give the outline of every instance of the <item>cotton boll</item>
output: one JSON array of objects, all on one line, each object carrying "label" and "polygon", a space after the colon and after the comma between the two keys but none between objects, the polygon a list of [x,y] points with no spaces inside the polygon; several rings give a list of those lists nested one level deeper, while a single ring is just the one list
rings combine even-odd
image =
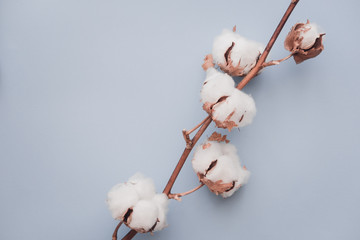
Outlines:
[{"label": "cotton boll", "polygon": [[128,222],[127,223],[128,226],[133,229],[139,232],[143,232],[144,233],[150,231],[154,227],[157,222],[158,214],[159,216],[159,211],[157,206],[154,201],[150,200],[141,200],[137,202],[137,203],[134,207]]},{"label": "cotton boll", "polygon": [[206,73],[206,78],[203,86],[201,92],[201,100],[203,104],[208,103],[213,104],[217,102],[221,97],[230,95],[234,88],[235,83],[233,79],[227,74],[221,73],[213,68],[209,68]]},{"label": "cotton boll", "polygon": [[137,173],[128,180],[128,184],[132,185],[139,195],[140,199],[147,199],[152,198],[155,194],[156,190],[152,179],[144,177],[141,173]]},{"label": "cotton boll", "polygon": [[242,127],[247,125],[251,123],[253,119],[256,114],[256,108],[255,103],[252,97],[248,95],[237,89],[234,89],[233,93],[227,98],[223,101],[213,106],[212,111],[212,117],[217,126],[221,128],[226,128],[230,131],[234,127]]},{"label": "cotton boll", "polygon": [[322,41],[323,41],[323,37],[326,33],[320,33],[319,27],[315,24],[308,21],[305,23],[298,23],[294,25],[288,34],[285,40],[284,45],[287,50],[291,51],[295,61],[298,64],[308,59],[313,58],[317,56],[321,53],[324,48]]},{"label": "cotton boll", "polygon": [[194,156],[192,160],[192,164],[194,171],[198,173],[205,174],[206,171],[209,167],[212,162],[216,160],[219,156],[223,155],[221,142],[219,143],[212,141],[206,141],[205,143],[197,147],[195,151]]},{"label": "cotton boll", "polygon": [[212,54],[215,62],[219,65],[222,70],[232,76],[243,76],[249,73],[249,72],[255,65],[257,61],[259,56],[264,50],[264,46],[261,44],[247,39],[234,32],[224,29],[222,34],[216,37],[213,44]]},{"label": "cotton boll", "polygon": [[168,202],[169,202],[168,198],[166,194],[156,194],[153,199],[158,208],[158,221],[154,229],[154,231],[158,231],[161,230],[167,226],[166,217],[166,216],[168,209]]},{"label": "cotton boll", "polygon": [[220,194],[224,197],[229,197],[239,188],[246,183],[250,175],[249,171],[241,167],[240,160],[237,154],[237,151],[234,145],[228,143],[225,136],[222,137],[220,133],[213,133],[209,139],[213,139],[214,141],[207,141],[201,145],[196,149],[192,163],[194,170],[197,174],[200,181],[206,185],[210,190],[216,194]]},{"label": "cotton boll", "polygon": [[124,183],[121,183],[116,185],[108,192],[107,201],[108,206],[113,218],[116,219],[120,220],[129,208],[133,207],[138,201],[139,200],[139,196],[137,192],[133,187],[128,185]]}]

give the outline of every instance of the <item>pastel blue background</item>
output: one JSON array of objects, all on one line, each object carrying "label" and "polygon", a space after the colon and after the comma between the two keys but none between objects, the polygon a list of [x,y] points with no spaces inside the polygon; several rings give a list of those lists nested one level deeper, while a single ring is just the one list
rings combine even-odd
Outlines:
[{"label": "pastel blue background", "polygon": [[[107,191],[118,182],[122,182],[138,171],[154,179],[158,191],[162,191],[185,146],[180,129],[193,127],[206,116],[199,101],[199,93],[205,75],[201,68],[203,57],[211,51],[213,38],[225,28],[231,28],[236,24],[239,33],[249,38],[266,43],[291,0],[223,1],[204,1],[40,0],[0,0],[0,239],[66,240],[89,240],[110,239],[117,222],[111,218],[105,203]],[[344,239],[351,240],[360,239],[360,146],[359,41],[359,1],[311,1],[301,0],[271,52],[271,58],[278,59],[287,55],[282,43],[291,26],[297,22],[309,19],[320,24],[326,32],[325,51],[318,57],[297,66],[292,59],[276,67],[269,67],[243,90],[255,97],[258,113],[252,125],[229,133],[229,137],[238,148],[242,161],[252,173],[249,183],[228,200],[211,194],[206,187],[183,199],[182,203],[171,201],[168,219],[169,227],[153,235],[137,235],[135,239],[225,239],[261,240],[266,239],[287,240],[320,239],[333,240]],[[174,186],[175,193],[185,191],[197,185],[197,178],[188,161]],[[216,128],[212,125],[204,136],[209,136]],[[118,233],[122,237],[128,229],[124,227]]]}]

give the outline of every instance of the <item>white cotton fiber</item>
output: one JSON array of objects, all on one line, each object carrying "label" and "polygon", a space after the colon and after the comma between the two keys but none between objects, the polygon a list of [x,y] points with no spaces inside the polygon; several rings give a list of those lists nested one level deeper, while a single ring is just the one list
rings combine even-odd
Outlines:
[{"label": "white cotton fiber", "polygon": [[264,46],[260,43],[253,41],[249,40],[230,30],[225,29],[220,35],[215,38],[213,45],[212,53],[214,60],[219,66],[224,66],[228,64],[225,58],[225,54],[228,49],[233,45],[230,54],[230,58],[232,61],[232,66],[243,70],[243,74],[240,75],[246,75],[255,65],[257,61],[259,56],[264,50]]},{"label": "white cotton fiber", "polygon": [[152,198],[155,194],[156,190],[152,179],[144,177],[141,173],[136,173],[135,175],[130,178],[129,177],[128,184],[134,185],[133,186],[139,195],[140,199],[145,199]]},{"label": "white cotton fiber", "polygon": [[217,102],[221,97],[230,95],[234,88],[235,83],[233,79],[228,74],[222,73],[213,68],[209,68],[206,72],[206,78],[203,86],[201,92],[201,99],[202,103],[210,103],[212,104]]},{"label": "white cotton fiber", "polygon": [[225,100],[213,106],[213,111],[212,116],[213,120],[220,122],[229,121],[234,122],[235,126],[241,127],[245,126],[251,123],[253,119],[256,114],[256,108],[255,103],[252,97],[237,89],[234,89],[233,93]]},{"label": "white cotton fiber", "polygon": [[136,191],[133,187],[128,185],[125,183],[121,183],[116,185],[108,192],[107,198],[107,202],[109,209],[111,212],[113,218],[116,219],[120,220],[129,208],[133,207],[137,202],[139,200],[139,196]]},{"label": "white cotton fiber", "polygon": [[226,60],[224,56],[225,53],[232,44],[232,42],[236,43],[240,43],[246,40],[241,36],[230,30],[226,29],[224,29],[221,34],[214,39],[212,51],[212,55],[216,63],[226,64]]},{"label": "white cotton fiber", "polygon": [[230,155],[223,155],[219,157],[218,157],[216,165],[213,169],[207,173],[206,178],[214,182],[221,180],[225,183],[230,183],[236,180],[238,174],[237,169],[238,171],[238,166],[236,165],[241,165],[235,157],[234,159],[234,155],[228,156]]},{"label": "white cotton fiber", "polygon": [[[156,231],[163,229],[167,225],[166,220],[166,215],[168,208],[168,198],[166,194],[155,194],[155,187],[152,179],[144,177],[141,173],[138,173],[133,176],[125,183],[121,183],[116,185],[109,191],[107,201],[108,206],[114,219],[125,221],[125,224],[131,228],[139,232]],[[125,220],[124,216],[131,207],[132,210]]]},{"label": "white cotton fiber", "polygon": [[161,230],[167,226],[166,217],[166,216],[168,209],[168,202],[169,202],[168,198],[166,194],[156,194],[153,199],[158,208],[158,218],[157,216],[158,221],[154,230],[154,231],[158,231]]},{"label": "white cotton fiber", "polygon": [[238,176],[236,181],[235,182],[235,187],[229,191],[226,191],[222,193],[221,194],[222,197],[225,198],[232,196],[234,192],[240,188],[242,186],[247,183],[250,176],[250,172],[247,170],[243,168],[239,168],[241,169],[238,169]]},{"label": "white cotton fiber", "polygon": [[222,147],[223,143],[219,143],[214,141],[207,141],[203,144],[198,146],[195,151],[194,156],[192,160],[192,164],[194,171],[198,173],[205,174],[206,171],[209,167],[212,162],[216,160],[219,156],[223,155],[223,152]]},{"label": "white cotton fiber", "polygon": [[307,23],[301,28],[303,28],[300,33],[300,38],[303,38],[300,44],[300,48],[304,49],[308,49],[312,47],[314,44],[316,40],[316,39],[320,37],[320,33],[316,24],[312,23]]},{"label": "white cotton fiber", "polygon": [[154,225],[157,221],[158,216],[159,212],[158,208],[154,201],[150,200],[139,200],[133,209],[133,211],[130,217],[131,217],[131,221],[128,225],[133,229],[139,230],[142,232],[148,232]]},{"label": "white cotton fiber", "polygon": [[[236,147],[233,145],[228,143],[212,141],[207,141],[196,148],[192,162],[193,169],[198,174],[200,181],[207,185],[211,191],[217,194],[221,194],[224,198],[230,196],[241,186],[247,183],[250,173],[250,172],[241,166],[239,156],[238,158]],[[231,188],[232,184],[234,188]]]}]

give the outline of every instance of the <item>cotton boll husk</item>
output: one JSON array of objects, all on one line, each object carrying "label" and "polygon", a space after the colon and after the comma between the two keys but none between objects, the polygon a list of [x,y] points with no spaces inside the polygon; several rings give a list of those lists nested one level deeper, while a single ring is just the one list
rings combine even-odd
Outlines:
[{"label": "cotton boll husk", "polygon": [[[213,119],[220,122],[224,122],[226,120],[234,122],[237,126],[242,127],[247,125],[251,123],[253,119],[256,114],[256,108],[255,103],[252,97],[237,89],[234,89],[233,93],[225,100],[215,105],[214,106],[212,115]],[[229,120],[228,116],[233,113]]]},{"label": "cotton boll husk", "polygon": [[130,217],[130,223],[127,225],[131,228],[141,232],[148,232],[154,225],[157,221],[157,220],[159,213],[158,207],[153,200],[139,200],[135,206],[134,205],[133,211]]},{"label": "cotton boll husk", "polygon": [[317,25],[313,23],[308,23],[303,26],[303,31],[300,32],[300,37],[302,37],[303,38],[300,45],[300,48],[304,49],[308,49],[312,47],[314,44],[317,38],[319,38],[320,34]]},{"label": "cotton boll husk", "polygon": [[148,199],[152,198],[155,194],[156,190],[155,189],[154,183],[152,179],[144,177],[141,173],[136,173],[135,175],[130,178],[129,177],[128,184],[132,186],[133,186],[139,195],[140,199]]},{"label": "cotton boll husk", "polygon": [[121,183],[116,185],[108,192],[107,201],[108,206],[113,218],[116,219],[120,220],[129,208],[133,207],[138,201],[139,200],[139,196],[137,192],[133,187],[128,185],[129,184]]},{"label": "cotton boll husk", "polygon": [[222,73],[218,71],[213,68],[209,68],[207,71],[207,75],[203,86],[201,92],[201,99],[202,103],[216,103],[221,97],[225,96],[229,96],[232,92],[234,88],[235,83],[233,79],[227,74]]},{"label": "cotton boll husk", "polygon": [[234,181],[237,180],[238,174],[238,164],[237,159],[232,156],[227,155],[223,155],[219,157],[218,157],[216,165],[206,174],[206,178],[214,182],[221,180],[225,183],[229,183]]},{"label": "cotton boll husk", "polygon": [[155,228],[154,227],[154,231],[158,231],[161,230],[167,226],[166,217],[166,216],[168,209],[168,202],[169,202],[168,198],[166,194],[156,194],[153,199],[153,200],[156,204],[158,208],[158,221]]},{"label": "cotton boll husk", "polygon": [[192,164],[194,171],[198,173],[205,174],[205,172],[209,167],[212,162],[216,160],[219,156],[223,155],[222,146],[222,144],[217,142],[211,141],[206,141],[206,142],[196,148],[193,159],[192,160]]}]

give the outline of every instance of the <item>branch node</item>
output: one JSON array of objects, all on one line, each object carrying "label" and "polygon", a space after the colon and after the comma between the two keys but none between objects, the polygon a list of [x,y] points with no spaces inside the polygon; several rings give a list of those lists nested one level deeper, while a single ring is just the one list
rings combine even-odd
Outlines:
[{"label": "branch node", "polygon": [[182,131],[184,139],[186,143],[186,149],[191,149],[193,146],[193,144],[189,136],[189,134],[187,130],[185,129],[182,130]]}]

